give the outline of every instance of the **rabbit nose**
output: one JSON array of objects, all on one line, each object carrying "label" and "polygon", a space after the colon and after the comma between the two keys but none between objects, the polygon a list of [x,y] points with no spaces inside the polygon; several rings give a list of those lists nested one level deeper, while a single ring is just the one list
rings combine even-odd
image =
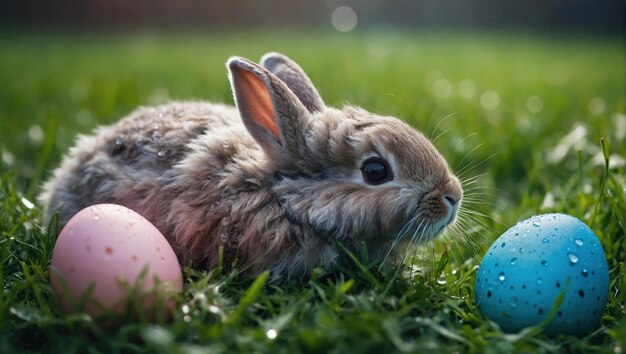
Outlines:
[{"label": "rabbit nose", "polygon": [[444,198],[445,203],[450,207],[451,207],[455,206],[458,202],[459,201],[458,198],[454,197],[450,195],[445,195]]}]

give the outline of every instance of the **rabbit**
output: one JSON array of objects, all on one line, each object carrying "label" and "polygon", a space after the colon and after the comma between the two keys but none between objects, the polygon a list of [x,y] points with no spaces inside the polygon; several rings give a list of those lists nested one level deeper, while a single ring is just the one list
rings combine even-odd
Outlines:
[{"label": "rabbit", "polygon": [[444,158],[424,135],[397,118],[376,115],[350,105],[340,109],[327,107],[318,92],[300,66],[281,53],[268,53],[261,58],[260,65],[241,57],[231,57],[226,64],[236,107],[204,102],[174,102],[160,106],[139,108],[115,124],[97,128],[91,136],[81,136],[43,187],[40,197],[48,222],[57,214],[61,229],[79,210],[94,204],[115,203],[133,209],[155,225],[173,247],[181,264],[200,269],[216,268],[220,256],[225,267],[235,266],[251,276],[268,269],[275,281],[308,277],[314,268],[335,269],[346,260],[345,248],[354,252],[366,248],[368,260],[379,260],[406,250],[406,246],[431,240],[455,220],[463,195],[461,184],[451,172]]}]

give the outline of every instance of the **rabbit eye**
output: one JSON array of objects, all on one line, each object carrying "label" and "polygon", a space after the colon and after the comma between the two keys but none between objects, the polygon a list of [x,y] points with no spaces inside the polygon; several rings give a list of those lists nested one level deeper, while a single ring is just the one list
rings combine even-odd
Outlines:
[{"label": "rabbit eye", "polygon": [[368,183],[374,185],[381,184],[390,180],[393,178],[390,167],[386,161],[379,158],[373,157],[365,160],[362,165],[361,168],[364,180]]}]

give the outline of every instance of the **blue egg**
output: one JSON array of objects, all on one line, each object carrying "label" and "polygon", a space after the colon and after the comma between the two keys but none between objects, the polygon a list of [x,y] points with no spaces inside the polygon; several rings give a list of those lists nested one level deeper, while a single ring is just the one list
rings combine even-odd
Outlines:
[{"label": "blue egg", "polygon": [[476,300],[483,314],[496,323],[506,332],[516,332],[526,327],[538,324],[546,319],[559,294],[564,293],[564,299],[559,308],[557,313],[543,330],[548,335],[566,334],[583,335],[597,327],[606,306],[608,293],[608,267],[604,251],[593,231],[581,221],[571,216],[563,214],[543,214],[520,222],[508,230],[495,241],[484,256],[477,273],[475,283],[475,294]]}]

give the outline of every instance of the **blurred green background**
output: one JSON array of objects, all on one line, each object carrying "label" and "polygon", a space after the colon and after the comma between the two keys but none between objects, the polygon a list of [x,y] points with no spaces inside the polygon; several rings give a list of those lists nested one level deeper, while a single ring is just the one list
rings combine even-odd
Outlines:
[{"label": "blurred green background", "polygon": [[[623,165],[624,103],[624,44],[618,36],[534,35],[515,32],[504,33],[433,31],[399,31],[341,33],[303,30],[292,32],[263,30],[259,31],[139,33],[18,33],[7,31],[0,33],[0,118],[0,140],[4,168],[14,167],[21,178],[22,187],[32,190],[72,144],[77,133],[88,133],[98,124],[115,122],[138,106],[164,103],[170,100],[207,100],[232,103],[224,63],[229,56],[237,54],[257,61],[266,51],[280,51],[290,56],[303,66],[329,105],[355,104],[377,113],[393,115],[409,121],[433,138],[444,132],[435,142],[454,168],[471,151],[463,164],[489,159],[474,174],[488,169],[498,187],[514,196],[519,188],[533,178],[557,181],[576,169],[575,149],[581,149],[585,160],[599,164],[599,139],[604,136],[614,141],[615,163]],[[575,136],[572,140],[562,141],[571,131]],[[568,157],[573,158],[571,164],[559,164]]]},{"label": "blurred green background", "polygon": [[[329,0],[322,2],[296,2],[283,0],[212,2],[189,0],[88,1],[66,0],[59,1],[7,2],[0,5],[0,141],[3,169],[14,168],[31,197],[47,171],[57,165],[61,156],[73,142],[76,133],[88,133],[98,124],[116,121],[140,105],[160,104],[172,100],[202,99],[232,103],[223,62],[233,54],[256,60],[267,51],[281,51],[303,65],[329,105],[355,104],[378,113],[405,118],[433,138],[446,131],[436,142],[453,166],[489,159],[476,172],[487,170],[500,189],[515,196],[526,179],[561,179],[577,167],[577,162],[553,168],[580,149],[585,160],[598,162],[600,136],[616,141],[614,164],[623,165],[624,113],[624,47],[621,12],[625,4],[616,0],[589,1],[531,0],[520,3],[485,0],[364,1]],[[571,140],[561,140],[572,132]]]}]

